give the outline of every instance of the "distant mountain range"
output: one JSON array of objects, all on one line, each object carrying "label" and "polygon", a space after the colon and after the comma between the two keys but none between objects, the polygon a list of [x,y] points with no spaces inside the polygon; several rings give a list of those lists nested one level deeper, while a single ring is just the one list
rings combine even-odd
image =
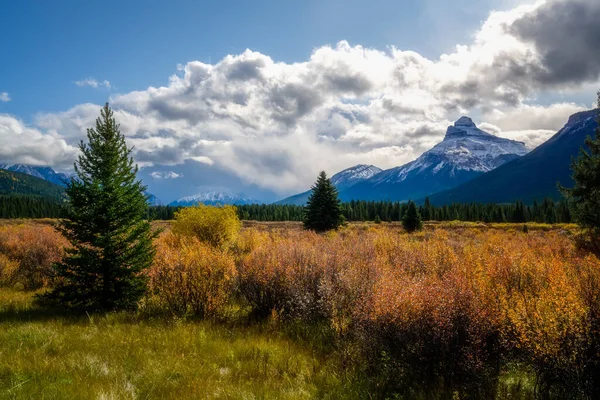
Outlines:
[{"label": "distant mountain range", "polygon": [[461,203],[473,202],[484,203],[507,203],[519,200],[529,204],[536,200],[541,200],[547,196],[557,200],[562,196],[556,187],[559,181],[565,188],[573,185],[570,166],[572,157],[577,157],[586,137],[593,136],[598,125],[596,118],[599,110],[592,110],[578,113],[571,116],[566,124],[558,133],[526,155],[454,188],[430,196],[430,201],[434,204],[440,205],[454,202]]},{"label": "distant mountain range", "polygon": [[[334,175],[330,178],[331,182],[335,185],[339,192],[348,189],[361,182],[369,179],[383,171],[377,166],[360,164],[344,170]],[[311,189],[302,193],[289,197],[277,202],[276,204],[284,204],[303,205],[307,202],[311,192]]]},{"label": "distant mountain range", "polygon": [[195,195],[183,197],[168,204],[171,206],[192,206],[201,203],[207,205],[239,205],[259,203],[257,200],[238,194],[231,194],[223,192],[213,191],[203,192]]},{"label": "distant mountain range", "polygon": [[69,178],[69,176],[63,173],[58,173],[50,167],[46,166],[37,166],[22,164],[0,164],[0,169],[14,172],[18,172],[39,178],[63,187],[66,186],[66,182]]},{"label": "distant mountain range", "polygon": [[[358,175],[352,180],[350,185],[338,185],[335,181],[335,177],[366,166],[356,166],[332,176],[332,181],[338,188],[342,200],[406,201],[410,199],[417,199],[459,185],[524,155],[529,152],[524,143],[494,136],[478,128],[469,117],[462,117],[452,126],[448,127],[445,137],[441,142],[415,160],[404,165],[383,171],[369,165],[368,174]],[[308,198],[310,191],[280,200],[281,204],[304,204]]]},{"label": "distant mountain range", "polygon": [[0,169],[0,195],[19,195],[38,196],[59,201],[64,198],[64,189],[60,186],[40,178],[23,173]]},{"label": "distant mountain range", "polygon": [[[45,166],[36,166],[24,164],[0,164],[0,173],[4,173],[0,177],[8,178],[4,172],[11,172],[17,174],[12,174],[10,179],[14,181],[14,176],[20,177],[18,186],[13,185],[14,191],[0,192],[0,194],[16,194],[41,195],[47,197],[55,197],[58,192],[61,198],[64,197],[64,188],[67,182],[70,178],[67,174],[55,172],[51,167]],[[148,201],[150,205],[162,205],[162,202],[154,195],[150,193],[146,193],[148,197]],[[7,188],[11,187],[8,181],[1,188]],[[35,180],[24,178],[23,175],[36,178]],[[38,180],[46,181],[41,184]],[[47,185],[49,182],[52,186]]]},{"label": "distant mountain range", "polygon": [[[415,160],[401,166],[383,171],[375,166],[360,164],[337,173],[331,177],[332,183],[337,187],[342,200],[379,200],[406,201],[410,199],[422,201],[428,196],[433,204],[464,203],[470,202],[485,203],[506,203],[520,200],[529,203],[549,197],[559,199],[561,195],[557,189],[557,181],[568,187],[572,185],[570,165],[572,157],[576,157],[586,137],[593,134],[598,125],[596,119],[598,109],[572,115],[565,126],[550,139],[530,152],[523,143],[495,136],[481,130],[467,117],[462,117],[449,127],[443,140]],[[19,164],[0,164],[0,194],[35,195],[58,199],[63,198],[67,175],[55,172],[52,168]],[[244,205],[261,202],[243,195],[217,191],[209,191],[181,198],[169,204],[175,206],[189,206],[200,203],[209,205],[226,204]],[[276,204],[289,204],[304,205],[310,194],[309,190],[281,200]],[[162,202],[149,193],[150,204],[158,205]]]}]

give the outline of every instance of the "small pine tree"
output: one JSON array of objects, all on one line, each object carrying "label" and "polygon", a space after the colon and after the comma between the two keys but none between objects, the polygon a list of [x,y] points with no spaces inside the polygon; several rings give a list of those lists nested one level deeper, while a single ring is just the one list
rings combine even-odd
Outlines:
[{"label": "small pine tree", "polygon": [[381,219],[378,214],[377,214],[374,219],[374,223],[377,224],[381,224],[382,220],[381,222]]},{"label": "small pine tree", "polygon": [[421,230],[423,226],[421,216],[418,211],[416,205],[413,201],[409,201],[408,207],[406,212],[402,220],[402,224],[404,228],[407,232],[411,233],[418,230]]},{"label": "small pine tree", "polygon": [[75,164],[76,176],[67,183],[66,192],[69,204],[66,218],[60,221],[58,229],[70,242],[72,247],[68,248],[64,259],[54,266],[59,285],[50,292],[42,296],[42,300],[56,302],[68,308],[91,310],[108,310],[134,308],[146,289],[146,280],[142,272],[151,265],[155,252],[153,241],[157,234],[145,219],[148,207],[145,189],[141,182],[136,180],[137,167],[130,157],[131,153],[107,103],[96,122],[96,127],[87,130],[88,143],[81,142],[79,146],[82,153]]},{"label": "small pine tree", "polygon": [[[561,191],[569,201],[573,220],[588,231],[590,238],[597,248],[600,250],[600,112],[598,118],[599,126],[596,130],[594,138],[588,136],[585,141],[589,151],[582,147],[578,158],[573,160],[571,166],[573,172],[574,188],[565,188],[559,185]],[[600,109],[600,90],[598,93],[598,106]]]},{"label": "small pine tree", "polygon": [[327,177],[326,173],[323,170],[319,175],[315,184],[312,188],[312,192],[305,207],[304,214],[304,228],[321,232],[336,229],[343,224],[344,220],[341,210],[341,204],[338,198],[338,193],[335,187]]}]

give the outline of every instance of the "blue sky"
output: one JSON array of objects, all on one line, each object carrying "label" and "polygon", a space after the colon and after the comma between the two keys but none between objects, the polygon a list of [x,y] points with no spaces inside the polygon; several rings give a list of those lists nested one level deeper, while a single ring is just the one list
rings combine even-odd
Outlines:
[{"label": "blue sky", "polygon": [[599,81],[600,60],[597,55],[599,6],[595,0],[547,0],[543,1],[487,0],[328,1],[107,1],[100,3],[76,1],[49,2],[0,0],[0,51],[3,56],[0,71],[0,162],[23,162],[48,165],[67,171],[75,156],[74,146],[97,116],[99,106],[110,100],[129,142],[135,145],[145,182],[165,201],[211,188],[244,193],[269,201],[306,188],[320,169],[333,173],[357,163],[372,163],[386,169],[410,161],[439,141],[449,123],[466,113],[492,133],[525,141],[532,148],[561,127],[571,113],[590,107]]},{"label": "blue sky", "polygon": [[[452,49],[455,43],[465,43],[493,7],[507,7],[507,2],[486,0],[470,7],[467,1],[457,2],[409,0],[405,1],[376,0],[370,1],[349,0],[263,1],[107,1],[100,3],[68,0],[56,2],[4,0],[0,17],[0,49],[9,62],[0,63],[1,91],[10,93],[13,102],[0,105],[2,112],[13,113],[28,121],[34,113],[64,110],[74,105],[85,102],[102,103],[113,92],[127,92],[166,84],[177,65],[194,59],[209,63],[218,61],[228,54],[239,54],[248,48],[266,54],[279,61],[292,62],[305,60],[316,47],[344,40],[354,44],[384,49],[387,45],[416,51],[426,56],[433,57]],[[83,90],[72,83],[90,77],[111,82],[112,90]]]}]

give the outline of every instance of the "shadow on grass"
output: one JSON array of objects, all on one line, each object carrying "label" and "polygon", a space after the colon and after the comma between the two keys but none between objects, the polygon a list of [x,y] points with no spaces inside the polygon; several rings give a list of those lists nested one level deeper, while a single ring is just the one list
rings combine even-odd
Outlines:
[{"label": "shadow on grass", "polygon": [[51,307],[29,306],[25,308],[18,304],[10,304],[0,308],[0,325],[6,323],[18,323],[41,322],[54,322],[59,321],[69,323],[84,323],[89,321],[93,316],[89,315],[84,312],[75,312],[62,308]]}]

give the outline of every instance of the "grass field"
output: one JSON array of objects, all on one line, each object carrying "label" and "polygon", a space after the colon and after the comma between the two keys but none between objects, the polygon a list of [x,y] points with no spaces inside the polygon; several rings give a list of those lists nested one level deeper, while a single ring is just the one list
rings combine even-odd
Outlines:
[{"label": "grass field", "polygon": [[368,390],[348,372],[338,368],[337,361],[309,344],[293,338],[295,332],[285,332],[267,323],[248,324],[245,318],[231,316],[224,322],[155,318],[127,313],[114,313],[100,316],[74,315],[39,309],[32,305],[32,293],[0,289],[0,398],[37,399],[163,399],[167,398],[248,399],[279,398],[283,399],[348,398],[366,398]]}]

